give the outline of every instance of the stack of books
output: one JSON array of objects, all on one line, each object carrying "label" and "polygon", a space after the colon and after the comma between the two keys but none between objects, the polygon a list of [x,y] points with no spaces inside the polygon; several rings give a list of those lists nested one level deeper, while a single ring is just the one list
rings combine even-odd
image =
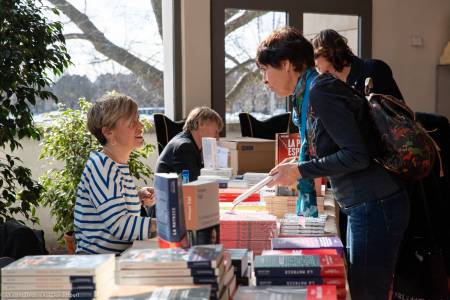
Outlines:
[{"label": "stack of books", "polygon": [[246,249],[227,249],[231,256],[232,266],[233,264],[236,280],[239,285],[249,285],[249,280],[251,272],[249,264],[250,260],[249,259],[250,252]]},{"label": "stack of books", "polygon": [[245,180],[248,184],[249,188],[250,187],[256,184],[264,179],[268,176],[268,173],[267,173],[248,172],[247,172],[243,174],[243,180]]},{"label": "stack of books", "polygon": [[254,269],[257,286],[296,286],[303,287],[311,285],[335,285],[338,299],[345,299],[346,293],[345,287],[346,283],[345,268],[343,258],[338,255],[265,255],[255,257]]},{"label": "stack of books", "polygon": [[304,250],[311,249],[309,250],[324,249],[334,249],[342,258],[343,254],[343,245],[340,239],[336,236],[315,236],[311,237],[280,237],[272,239],[272,250],[289,250],[293,249],[298,250]]},{"label": "stack of books", "polygon": [[163,286],[165,287],[149,286],[120,285],[115,287],[110,296],[109,300],[125,300],[138,299],[142,300],[147,299],[159,299],[163,300],[175,299],[179,300],[183,299],[196,300],[210,300],[211,288],[207,286]]},{"label": "stack of books", "polygon": [[219,188],[217,182],[208,182],[194,181],[183,185],[184,211],[187,234],[187,240],[189,247],[196,245],[219,244],[220,216],[219,209],[218,192]]},{"label": "stack of books", "polygon": [[277,235],[277,229],[276,218],[275,216],[260,212],[242,211],[230,211],[221,213],[220,226],[220,240],[226,249],[233,248],[245,248],[250,250],[259,255],[263,250],[270,249],[271,245],[271,239]]},{"label": "stack of books", "polygon": [[337,300],[335,286],[327,285],[317,285],[315,286],[309,286],[305,288],[280,286],[274,287],[239,287],[234,300],[275,300],[273,299],[282,300]]},{"label": "stack of books", "polygon": [[1,272],[2,299],[33,298],[47,299],[54,298],[77,299],[107,299],[114,284],[115,258],[111,253],[107,255],[57,255],[35,256],[27,256],[20,259],[3,268]]},{"label": "stack of books", "polygon": [[280,220],[280,236],[294,236],[298,235],[309,236],[316,236],[324,234],[325,225],[327,216],[323,214],[316,218],[314,217],[310,217],[298,216],[294,214],[286,214],[283,219]]},{"label": "stack of books", "polygon": [[222,295],[228,293],[228,286],[232,283],[234,276],[234,271],[231,265],[231,260],[227,263],[222,245],[203,245],[201,246],[195,246],[187,250],[179,248],[163,249],[130,249],[124,252],[119,259],[119,281],[121,285],[155,285],[159,286],[174,285],[199,284],[211,284],[211,299],[221,299]]},{"label": "stack of books", "polygon": [[262,198],[265,202],[266,208],[269,213],[276,216],[278,218],[283,218],[287,213],[294,214],[296,213],[296,207],[298,196],[269,196]]},{"label": "stack of books", "polygon": [[[219,201],[222,202],[232,202],[239,196],[248,190],[244,188],[227,188],[225,189],[219,189]],[[260,200],[260,196],[259,192],[257,192],[250,195],[246,200],[245,198],[244,202],[259,202]]]}]

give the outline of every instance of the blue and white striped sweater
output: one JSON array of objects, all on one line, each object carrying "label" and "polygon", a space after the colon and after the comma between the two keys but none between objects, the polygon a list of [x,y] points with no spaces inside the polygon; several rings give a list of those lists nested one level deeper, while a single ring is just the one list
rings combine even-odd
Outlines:
[{"label": "blue and white striped sweater", "polygon": [[151,225],[150,218],[140,216],[140,203],[134,181],[130,175],[128,165],[118,164],[101,152],[91,152],[78,186],[74,215],[75,236],[77,241],[77,252],[98,253],[120,253],[129,247],[134,240],[148,239]]}]

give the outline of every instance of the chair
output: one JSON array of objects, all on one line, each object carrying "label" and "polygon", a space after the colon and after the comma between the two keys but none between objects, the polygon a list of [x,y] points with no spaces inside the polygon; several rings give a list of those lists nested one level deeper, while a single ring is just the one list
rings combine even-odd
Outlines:
[{"label": "chair", "polygon": [[291,116],[289,112],[277,115],[263,121],[259,121],[249,113],[244,112],[239,114],[239,118],[242,136],[245,137],[252,137],[259,138],[275,140],[275,134],[278,133],[289,132],[292,127],[290,126],[291,120]]},{"label": "chair", "polygon": [[164,148],[173,137],[177,134],[182,131],[185,122],[184,120],[180,121],[173,121],[162,113],[155,113],[153,116],[154,120],[156,135],[158,146],[158,153],[161,154]]}]

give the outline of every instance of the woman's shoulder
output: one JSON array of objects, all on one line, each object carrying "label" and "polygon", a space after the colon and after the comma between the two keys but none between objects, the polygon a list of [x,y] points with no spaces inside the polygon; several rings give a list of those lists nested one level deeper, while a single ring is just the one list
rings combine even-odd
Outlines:
[{"label": "woman's shoulder", "polygon": [[392,76],[392,71],[390,67],[387,63],[382,60],[378,59],[366,59],[368,60],[364,60],[364,65],[365,64],[369,74],[377,76]]},{"label": "woman's shoulder", "polygon": [[310,93],[311,97],[316,98],[320,98],[321,95],[326,94],[335,94],[333,95],[345,94],[349,92],[348,89],[342,81],[333,76],[329,74],[319,74],[312,83]]}]

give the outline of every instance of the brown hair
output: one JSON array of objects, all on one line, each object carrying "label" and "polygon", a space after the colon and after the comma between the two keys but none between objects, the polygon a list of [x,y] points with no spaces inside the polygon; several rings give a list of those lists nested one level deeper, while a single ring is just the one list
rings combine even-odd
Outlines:
[{"label": "brown hair", "polygon": [[347,43],[347,39],[334,30],[328,29],[320,32],[313,38],[312,42],[314,49],[314,58],[322,57],[329,61],[332,65],[336,71],[341,72],[345,66],[349,66],[354,55]]},{"label": "brown hair", "polygon": [[309,67],[314,67],[314,63],[313,48],[311,44],[302,34],[299,30],[293,27],[283,27],[274,31],[266,38],[261,42],[257,50],[256,59],[258,67],[265,65],[269,65],[275,68],[280,68],[282,60],[289,60],[294,66],[295,71],[300,72]]},{"label": "brown hair", "polygon": [[101,145],[105,145],[108,142],[102,132],[102,128],[105,127],[110,129],[114,128],[118,120],[123,117],[131,117],[136,115],[138,106],[134,100],[130,97],[116,92],[105,94],[105,95],[95,102],[88,112],[87,119],[87,126],[89,130],[97,139]]},{"label": "brown hair", "polygon": [[190,132],[199,128],[199,122],[209,121],[216,122],[218,126],[219,131],[221,131],[223,127],[223,123],[222,119],[218,113],[212,109],[208,107],[197,107],[190,111],[183,128],[184,131]]}]

